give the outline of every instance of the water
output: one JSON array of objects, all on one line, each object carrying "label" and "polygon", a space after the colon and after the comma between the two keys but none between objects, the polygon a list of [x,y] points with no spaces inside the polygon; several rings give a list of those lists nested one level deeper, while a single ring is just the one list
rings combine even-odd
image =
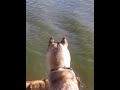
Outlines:
[{"label": "water", "polygon": [[84,86],[83,90],[94,90],[94,1],[92,0],[26,0],[26,45],[27,53],[26,60],[26,79],[29,80],[33,80],[47,78],[47,71],[45,63],[45,59],[46,51],[48,45],[48,41],[51,36],[53,36],[54,37],[56,41],[60,41],[63,36],[66,36],[68,40],[69,44],[69,48],[71,55],[72,60],[71,61],[71,66],[74,70],[77,76],[80,76],[81,79],[84,85]]}]

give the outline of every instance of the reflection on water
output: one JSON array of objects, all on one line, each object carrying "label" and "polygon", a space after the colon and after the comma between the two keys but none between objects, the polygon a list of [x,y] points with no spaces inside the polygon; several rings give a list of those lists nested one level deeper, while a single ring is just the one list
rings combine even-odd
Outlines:
[{"label": "reflection on water", "polygon": [[27,43],[26,50],[27,48],[26,57],[26,79],[29,80],[42,79],[47,77],[47,71],[45,63],[45,56],[49,38],[52,36],[57,40],[60,41],[63,36],[66,36],[68,40],[69,44],[69,48],[71,55],[72,60],[71,61],[71,66],[74,70],[77,76],[80,76],[84,86],[84,90],[93,90],[94,88],[94,20],[93,16],[94,12],[94,1],[92,0],[26,0],[26,37]]}]

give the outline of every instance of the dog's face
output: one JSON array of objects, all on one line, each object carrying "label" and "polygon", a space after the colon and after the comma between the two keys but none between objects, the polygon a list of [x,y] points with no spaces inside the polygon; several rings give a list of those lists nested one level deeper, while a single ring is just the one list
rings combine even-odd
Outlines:
[{"label": "dog's face", "polygon": [[66,38],[67,37],[63,37],[61,41],[62,42],[55,42],[54,38],[52,36],[49,40],[49,43],[47,53],[47,61],[48,69],[56,69],[64,67],[70,67],[70,59],[71,61],[70,54],[68,48],[68,42]]}]

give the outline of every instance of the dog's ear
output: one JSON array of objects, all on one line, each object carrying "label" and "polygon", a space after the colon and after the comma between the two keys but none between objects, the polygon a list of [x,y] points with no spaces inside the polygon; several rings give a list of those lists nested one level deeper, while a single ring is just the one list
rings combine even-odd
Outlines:
[{"label": "dog's ear", "polygon": [[67,37],[63,37],[61,41],[62,44],[68,46],[68,42],[66,38]]},{"label": "dog's ear", "polygon": [[49,45],[54,44],[54,42],[55,42],[53,37],[52,36],[49,40]]}]

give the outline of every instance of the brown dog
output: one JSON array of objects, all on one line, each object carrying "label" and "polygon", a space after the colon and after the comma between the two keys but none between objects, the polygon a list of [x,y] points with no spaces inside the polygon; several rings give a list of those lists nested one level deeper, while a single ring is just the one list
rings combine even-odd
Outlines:
[{"label": "brown dog", "polygon": [[46,61],[47,59],[47,64],[49,71],[48,79],[49,83],[49,89],[52,90],[79,90],[78,84],[79,86],[80,82],[79,78],[76,78],[75,74],[72,68],[70,68],[70,63],[71,59],[70,54],[68,48],[68,43],[66,37],[62,37],[64,38],[60,41],[62,42],[55,42],[54,38],[52,36],[49,41],[49,43],[47,52]]}]

